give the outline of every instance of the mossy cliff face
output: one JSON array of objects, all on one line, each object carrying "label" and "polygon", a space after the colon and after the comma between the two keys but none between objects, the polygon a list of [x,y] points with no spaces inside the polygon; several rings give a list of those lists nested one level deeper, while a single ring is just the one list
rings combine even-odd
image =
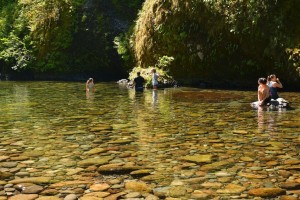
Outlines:
[{"label": "mossy cliff face", "polygon": [[91,0],[49,0],[45,1],[41,0],[0,0],[0,73],[3,74],[26,76],[18,73],[20,70],[32,72],[35,78],[48,79],[65,79],[69,78],[83,79],[92,76],[98,80],[112,80],[120,78],[126,75],[126,71],[122,65],[122,61],[113,45],[114,38],[120,34],[127,32],[129,28],[133,23],[139,8],[144,0],[124,0],[120,1],[116,0],[107,1]]},{"label": "mossy cliff face", "polygon": [[171,75],[178,79],[204,79],[242,80],[261,76],[265,76],[270,73],[277,73],[286,79],[297,79],[294,66],[289,61],[287,49],[298,47],[300,42],[300,36],[293,33],[300,29],[300,24],[296,19],[300,17],[299,10],[299,6],[295,0],[281,1],[258,1],[246,0],[240,1],[202,0],[192,1],[170,0],[146,0],[140,13],[138,18],[133,36],[133,47],[138,65],[142,67],[154,66],[158,59],[164,55],[174,57],[174,61],[171,64],[168,69]]}]

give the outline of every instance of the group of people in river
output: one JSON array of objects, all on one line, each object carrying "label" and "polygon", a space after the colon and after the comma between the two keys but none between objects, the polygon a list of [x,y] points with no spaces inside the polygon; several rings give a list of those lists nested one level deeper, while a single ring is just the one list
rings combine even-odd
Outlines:
[{"label": "group of people in river", "polygon": [[[279,98],[278,91],[277,93],[277,88],[283,88],[283,86],[279,79],[280,78],[277,78],[275,74],[271,74],[266,78],[263,77],[258,79],[258,85],[259,83],[258,90],[258,105],[260,106],[264,106],[271,102],[271,98],[275,100]],[[145,89],[144,88],[145,79],[141,76],[140,72],[137,72],[137,77],[133,79],[133,84],[136,92],[141,92]],[[158,86],[158,80],[159,75],[156,71],[156,69],[152,69],[151,71],[152,75],[152,85],[154,90],[156,90]],[[93,78],[89,78],[86,83],[86,90],[87,92],[95,90]]]},{"label": "group of people in river", "polygon": [[[138,77],[134,78],[133,83],[135,90],[135,91],[140,92],[142,92],[144,89],[145,79],[141,76],[140,72],[137,72],[137,76]],[[157,70],[153,68],[151,71],[152,75],[152,85],[154,90],[156,90],[158,86],[158,80],[159,74],[155,71]],[[86,92],[94,91],[95,90],[93,78],[89,78],[86,82]]]},{"label": "group of people in river", "polygon": [[277,78],[275,74],[272,74],[266,78],[259,78],[258,81],[259,86],[258,87],[258,100],[259,106],[263,106],[268,105],[269,102],[270,104],[271,99],[277,100],[279,97],[277,90],[279,88],[283,88],[283,86],[279,79],[280,78]]},{"label": "group of people in river", "polygon": [[[137,76],[135,79],[134,77],[133,84],[135,88],[135,91],[140,91],[142,92],[144,88],[145,79],[140,75],[140,72],[137,72]],[[152,85],[154,90],[156,90],[158,86],[158,80],[159,74],[155,71],[157,70],[153,68],[151,71],[152,75]]]}]

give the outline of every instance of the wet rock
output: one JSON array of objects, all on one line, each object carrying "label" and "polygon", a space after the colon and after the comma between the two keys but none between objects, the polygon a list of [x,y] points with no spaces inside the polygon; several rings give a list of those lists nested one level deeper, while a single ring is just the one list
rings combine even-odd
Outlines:
[{"label": "wet rock", "polygon": [[112,126],[103,124],[104,125],[98,125],[94,127],[91,128],[90,131],[93,132],[109,131],[111,131],[113,130],[113,127]]},{"label": "wet rock", "polygon": [[93,191],[103,191],[109,189],[107,188],[111,188],[109,187],[111,186],[106,183],[100,183],[102,184],[98,183],[100,184],[94,184],[90,186],[90,190]]},{"label": "wet rock", "polygon": [[66,200],[77,200],[78,199],[76,195],[74,194],[70,194],[68,195],[63,199]]},{"label": "wet rock", "polygon": [[95,199],[95,200],[97,199],[106,197],[110,195],[110,193],[108,192],[92,192],[87,194],[86,194],[81,197],[80,199],[83,200],[91,200]]},{"label": "wet rock", "polygon": [[267,175],[254,174],[250,173],[245,173],[241,172],[237,174],[240,176],[245,177],[251,179],[263,179],[267,178]]},{"label": "wet rock", "polygon": [[43,187],[38,185],[31,185],[33,186],[23,187],[22,193],[25,194],[39,194],[43,189]]},{"label": "wet rock", "polygon": [[278,173],[279,175],[285,178],[287,178],[292,175],[292,173],[286,170],[279,170]]},{"label": "wet rock", "polygon": [[151,187],[144,182],[140,181],[129,181],[125,182],[125,189],[128,190],[138,192],[149,192],[153,189]]},{"label": "wet rock", "polygon": [[46,189],[39,194],[47,196],[57,195],[59,192],[58,190],[54,189]]},{"label": "wet rock", "polygon": [[83,166],[96,165],[96,166],[98,165],[102,165],[107,163],[114,158],[111,156],[104,156],[100,158],[91,158],[83,160],[79,162],[78,163],[79,166]]},{"label": "wet rock", "polygon": [[13,176],[13,174],[8,172],[4,172],[0,171],[0,179],[3,180]]},{"label": "wet rock", "polygon": [[34,200],[38,198],[38,195],[36,194],[17,194],[17,195],[10,197],[9,200]]},{"label": "wet rock", "polygon": [[0,156],[0,162],[4,161],[10,158],[9,156]]},{"label": "wet rock", "polygon": [[223,189],[221,189],[217,190],[217,193],[224,194],[239,194],[246,190],[246,187],[241,186],[239,185],[233,184],[229,184]]},{"label": "wet rock", "polygon": [[119,193],[110,195],[104,198],[104,200],[116,200],[121,196],[126,195],[126,193],[125,192],[121,192]]},{"label": "wet rock", "polygon": [[282,189],[278,188],[255,188],[257,189],[252,189],[248,191],[248,194],[252,196],[264,197],[268,198],[275,197],[282,195],[285,195],[286,193],[286,191]]},{"label": "wet rock", "polygon": [[118,140],[108,142],[108,144],[129,144],[135,141],[128,139],[120,139]]},{"label": "wet rock", "polygon": [[126,193],[125,198],[129,199],[132,198],[137,198],[141,197],[141,193],[139,192],[131,192],[127,194]]},{"label": "wet rock", "polygon": [[153,191],[154,195],[158,196],[159,197],[165,197],[169,196],[169,191],[171,187],[162,187],[158,188],[154,188]]},{"label": "wet rock", "polygon": [[282,188],[288,190],[300,190],[300,183],[292,182],[287,182],[283,183],[279,186]]},{"label": "wet rock", "polygon": [[249,131],[245,130],[234,130],[233,133],[236,134],[240,134],[244,135],[249,133]]},{"label": "wet rock", "polygon": [[146,196],[145,200],[159,200],[159,197],[158,197],[154,195],[150,194],[151,195]]},{"label": "wet rock", "polygon": [[40,197],[35,200],[60,200],[62,199],[56,196],[38,196]]},{"label": "wet rock", "polygon": [[32,177],[30,178],[24,178],[16,179],[8,182],[12,184],[27,183],[34,183],[38,184],[49,183],[51,181],[51,177]]},{"label": "wet rock", "polygon": [[225,160],[217,162],[216,162],[209,164],[204,165],[200,167],[200,170],[205,171],[215,170],[223,168],[224,166],[228,166],[233,164],[235,163],[234,159],[227,159],[229,160]]},{"label": "wet rock", "polygon": [[122,163],[118,163],[116,164],[109,164],[100,166],[97,171],[101,173],[108,174],[114,173],[119,174],[127,174],[133,171],[138,170],[142,167],[129,165],[125,165]]},{"label": "wet rock", "polygon": [[212,160],[213,155],[212,155],[206,154],[208,155],[196,155],[188,156],[184,156],[180,158],[182,160],[194,162],[199,163],[210,163]]},{"label": "wet rock", "polygon": [[141,170],[136,170],[131,172],[130,174],[134,176],[134,175],[141,176],[149,175],[152,171],[153,173],[153,170],[147,169],[139,169]]},{"label": "wet rock", "polygon": [[295,166],[285,167],[286,170],[295,170],[300,171],[300,165],[293,165]]},{"label": "wet rock", "polygon": [[222,183],[214,182],[204,182],[206,183],[202,183],[201,186],[205,188],[217,188],[215,189],[221,188],[223,184]]},{"label": "wet rock", "polygon": [[0,162],[0,166],[4,167],[5,168],[12,168],[16,167],[18,163],[16,162],[2,162],[1,164]]},{"label": "wet rock", "polygon": [[153,182],[163,180],[165,177],[163,175],[159,174],[155,174],[151,175],[145,176],[140,179],[143,181],[155,181]]},{"label": "wet rock", "polygon": [[85,169],[81,168],[77,168],[73,169],[66,169],[67,173],[66,174],[70,176],[77,174],[80,172],[81,172]]},{"label": "wet rock", "polygon": [[30,173],[28,172],[17,172],[15,175],[19,177],[25,177],[30,175]]},{"label": "wet rock", "polygon": [[61,182],[50,185],[49,188],[59,188],[66,187],[75,186],[86,185],[90,183],[89,181],[64,181],[66,182]]},{"label": "wet rock", "polygon": [[173,186],[183,186],[184,184],[184,182],[180,180],[176,180],[172,181],[170,185]]},{"label": "wet rock", "polygon": [[33,151],[24,152],[23,155],[20,156],[29,157],[40,157],[44,155],[44,152],[43,151],[31,150]]},{"label": "wet rock", "polygon": [[191,198],[196,199],[203,200],[212,199],[213,193],[211,190],[196,190],[191,194]]},{"label": "wet rock", "polygon": [[185,187],[181,186],[174,186],[176,187],[171,187],[169,190],[169,196],[172,197],[176,198],[183,197],[186,195],[187,191],[187,189]]},{"label": "wet rock", "polygon": [[300,160],[296,159],[288,159],[290,160],[285,160],[284,163],[286,165],[296,165],[300,164]]},{"label": "wet rock", "polygon": [[[8,183],[7,182],[0,180],[0,185],[4,185]],[[1,175],[0,177],[1,179]]]},{"label": "wet rock", "polygon": [[102,153],[103,152],[104,152],[108,151],[102,148],[95,148],[93,149],[92,149],[86,152],[84,152],[84,154],[90,155]]},{"label": "wet rock", "polygon": [[282,196],[281,195],[280,200],[299,200],[299,198],[293,196],[289,196],[286,195]]},{"label": "wet rock", "polygon": [[22,161],[30,159],[26,156],[19,156],[17,157],[11,157],[10,160],[15,161]]},{"label": "wet rock", "polygon": [[189,131],[185,133],[188,135],[201,135],[206,134],[209,132],[205,130],[189,130]]},{"label": "wet rock", "polygon": [[197,177],[195,178],[190,178],[182,180],[184,183],[191,184],[197,184],[205,181],[207,179],[204,177]]},{"label": "wet rock", "polygon": [[244,162],[252,162],[255,160],[253,158],[245,156],[246,157],[241,157],[240,160]]}]

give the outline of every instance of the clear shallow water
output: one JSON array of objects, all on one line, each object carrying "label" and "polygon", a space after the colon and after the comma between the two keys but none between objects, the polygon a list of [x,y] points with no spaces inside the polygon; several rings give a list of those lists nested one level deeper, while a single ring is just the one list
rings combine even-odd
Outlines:
[{"label": "clear shallow water", "polygon": [[[283,164],[286,160],[293,159],[299,160],[300,126],[300,112],[299,93],[281,93],[282,97],[292,102],[293,110],[283,111],[259,111],[251,109],[249,104],[257,98],[255,91],[210,90],[186,88],[168,89],[155,91],[147,90],[143,93],[135,94],[134,90],[130,90],[120,87],[116,84],[102,83],[97,83],[95,93],[85,94],[85,83],[43,82],[0,82],[0,156],[8,156],[9,158],[0,162],[0,168],[4,171],[12,171],[1,163],[18,160],[18,169],[12,173],[27,172],[30,177],[44,176],[52,177],[54,183],[65,180],[81,180],[87,176],[86,167],[79,164],[81,160],[104,156],[113,156],[109,163],[125,163],[151,170],[150,174],[156,176],[141,179],[165,187],[175,180],[184,180],[201,176],[200,170],[206,172],[207,181],[218,182],[216,172],[225,172],[232,176],[229,181],[244,186],[249,180],[240,173],[262,174],[268,176],[263,181],[256,181],[257,186],[262,186],[266,183],[276,186],[287,179],[278,176],[278,170],[282,170],[288,167]],[[207,155],[211,156],[211,160],[203,162],[191,162],[184,156]],[[209,163],[214,163],[228,161],[228,162],[212,169],[202,168]],[[96,148],[102,148],[106,150],[97,154],[87,153]],[[97,178],[100,174],[88,172],[90,177]],[[265,165],[269,161],[275,161],[277,165]],[[253,167],[260,167],[254,171]],[[293,179],[300,178],[296,175]],[[20,178],[16,174],[14,178]]]}]

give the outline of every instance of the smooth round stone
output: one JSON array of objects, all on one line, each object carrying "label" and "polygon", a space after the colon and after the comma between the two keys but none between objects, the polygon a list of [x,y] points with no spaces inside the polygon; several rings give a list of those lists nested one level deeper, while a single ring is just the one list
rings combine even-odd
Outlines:
[{"label": "smooth round stone", "polygon": [[0,171],[0,179],[5,180],[6,178],[13,177],[13,174],[9,172],[4,172]]},{"label": "smooth round stone", "polygon": [[17,166],[19,164],[16,162],[4,162],[0,163],[1,166],[5,168],[13,168]]},{"label": "smooth round stone", "polygon": [[286,191],[282,189],[278,188],[255,188],[257,189],[252,189],[248,191],[248,194],[253,196],[264,197],[270,198],[271,197],[276,197],[281,195],[285,195],[286,193]]},{"label": "smooth round stone", "polygon": [[180,186],[185,185],[183,184],[185,183],[180,180],[174,180],[173,183],[172,181],[170,185],[173,186]]},{"label": "smooth round stone", "polygon": [[26,186],[22,188],[22,193],[27,194],[36,194],[40,193],[43,189],[43,187],[38,185],[33,185],[29,186]]},{"label": "smooth round stone", "polygon": [[126,195],[124,196],[127,198],[137,198],[141,197],[141,193],[139,192],[131,192]]},{"label": "smooth round stone", "polygon": [[217,172],[214,174],[218,177],[227,177],[232,176],[232,174],[225,172],[220,171],[222,172]]},{"label": "smooth round stone", "polygon": [[13,184],[8,184],[4,185],[4,188],[9,188],[13,186]]},{"label": "smooth round stone", "polygon": [[68,195],[63,199],[66,200],[77,200],[78,199],[76,195],[74,194],[70,194]]},{"label": "smooth round stone", "polygon": [[0,162],[4,161],[10,158],[9,156],[0,156]]},{"label": "smooth round stone", "polygon": [[111,188],[109,187],[111,186],[106,183],[103,183],[99,184],[95,184],[90,186],[90,190],[93,191],[103,191],[109,189],[107,188]]},{"label": "smooth round stone", "polygon": [[36,194],[17,194],[17,195],[10,197],[9,200],[34,200],[38,198],[38,195]]},{"label": "smooth round stone", "polygon": [[261,171],[262,169],[262,167],[250,167],[249,169],[253,171]]},{"label": "smooth round stone", "polygon": [[57,196],[39,196],[39,198],[35,200],[60,200],[62,199]]},{"label": "smooth round stone", "polygon": [[5,188],[4,191],[7,192],[14,192],[15,190],[15,188]]},{"label": "smooth round stone", "polygon": [[30,173],[26,172],[18,172],[14,175],[21,177],[25,177],[30,175]]}]

